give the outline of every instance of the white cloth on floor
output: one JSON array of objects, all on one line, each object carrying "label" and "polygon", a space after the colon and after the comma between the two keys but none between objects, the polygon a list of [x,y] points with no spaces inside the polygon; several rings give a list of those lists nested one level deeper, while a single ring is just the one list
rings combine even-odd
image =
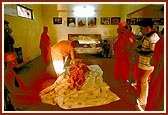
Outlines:
[{"label": "white cloth on floor", "polygon": [[52,85],[48,87],[40,92],[41,100],[44,103],[54,105],[58,104],[61,108],[66,109],[79,108],[90,107],[108,104],[112,102],[116,101],[120,99],[117,95],[110,91],[110,87],[103,81],[103,72],[101,68],[97,65],[89,65],[88,67],[90,70],[90,72],[85,76],[86,80],[83,85],[79,91],[75,88],[72,90],[69,89],[69,84],[67,81],[69,76],[67,75],[69,74],[68,67],[64,76],[62,77],[60,82],[56,82]]}]

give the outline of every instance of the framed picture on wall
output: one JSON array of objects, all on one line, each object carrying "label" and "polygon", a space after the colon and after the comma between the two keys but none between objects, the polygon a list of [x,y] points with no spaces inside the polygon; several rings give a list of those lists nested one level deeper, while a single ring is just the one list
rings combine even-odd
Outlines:
[{"label": "framed picture on wall", "polygon": [[100,20],[101,24],[102,25],[110,25],[110,17],[101,17],[101,22]]},{"label": "framed picture on wall", "polygon": [[137,25],[139,25],[139,23],[145,18],[137,18]]},{"label": "framed picture on wall", "polygon": [[131,25],[138,25],[138,18],[131,18]]},{"label": "framed picture on wall", "polygon": [[33,10],[21,5],[17,5],[17,12],[18,16],[25,18],[32,19],[33,19]]},{"label": "framed picture on wall", "polygon": [[131,19],[126,19],[126,22],[129,26],[131,23]]},{"label": "framed picture on wall", "polygon": [[70,27],[75,27],[76,25],[76,18],[74,17],[67,17],[67,26]]},{"label": "framed picture on wall", "polygon": [[78,17],[77,19],[77,23],[78,27],[86,27],[86,18],[82,17]]},{"label": "framed picture on wall", "polygon": [[120,22],[120,17],[111,17],[111,25],[118,25]]},{"label": "framed picture on wall", "polygon": [[96,27],[96,17],[88,17],[88,27]]},{"label": "framed picture on wall", "polygon": [[53,24],[62,24],[62,18],[60,17],[53,17]]}]

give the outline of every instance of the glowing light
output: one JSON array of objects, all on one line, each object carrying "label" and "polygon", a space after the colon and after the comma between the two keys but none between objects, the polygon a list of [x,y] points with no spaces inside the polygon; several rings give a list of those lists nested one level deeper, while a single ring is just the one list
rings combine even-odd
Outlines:
[{"label": "glowing light", "polygon": [[65,71],[64,68],[64,62],[62,61],[54,61],[53,59],[53,64],[55,72],[58,74],[60,74],[64,72]]},{"label": "glowing light", "polygon": [[74,10],[74,15],[78,17],[90,17],[94,16],[95,12],[94,8],[89,6],[86,6],[82,7],[75,7]]}]

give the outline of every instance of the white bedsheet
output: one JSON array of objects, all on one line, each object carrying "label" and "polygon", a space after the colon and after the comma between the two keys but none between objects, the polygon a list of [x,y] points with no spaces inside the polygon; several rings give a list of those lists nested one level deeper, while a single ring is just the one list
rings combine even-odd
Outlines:
[{"label": "white bedsheet", "polygon": [[68,68],[64,77],[58,79],[54,84],[41,91],[40,94],[42,102],[45,103],[49,104],[54,105],[58,104],[61,108],[65,109],[78,108],[90,107],[108,104],[112,102],[116,101],[120,99],[117,95],[110,91],[110,87],[104,82],[102,76],[103,76],[103,72],[101,68],[97,65],[89,65],[90,73],[86,75],[86,80],[82,87],[80,91],[77,91],[75,87],[72,91],[68,88],[69,84],[67,81],[68,77]]},{"label": "white bedsheet", "polygon": [[102,47],[90,48],[76,47],[78,48],[74,48],[75,52],[78,54],[98,54],[102,51]]}]

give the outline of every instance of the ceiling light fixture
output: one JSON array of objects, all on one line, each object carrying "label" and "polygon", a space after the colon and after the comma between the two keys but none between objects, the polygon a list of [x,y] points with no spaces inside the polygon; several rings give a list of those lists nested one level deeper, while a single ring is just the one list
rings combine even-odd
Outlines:
[{"label": "ceiling light fixture", "polygon": [[74,10],[74,15],[78,17],[90,17],[94,16],[95,12],[94,8],[89,6],[85,6],[81,7],[75,7]]}]

